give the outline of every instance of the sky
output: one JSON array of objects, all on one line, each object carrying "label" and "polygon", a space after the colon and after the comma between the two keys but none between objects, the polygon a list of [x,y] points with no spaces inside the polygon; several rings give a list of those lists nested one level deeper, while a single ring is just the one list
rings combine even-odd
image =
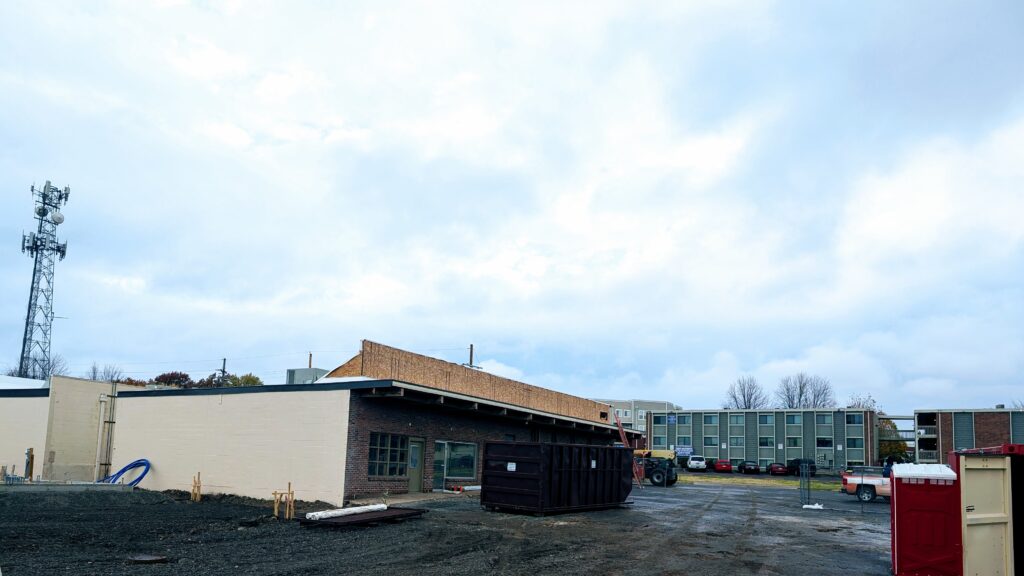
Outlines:
[{"label": "sky", "polygon": [[367,339],[456,362],[465,362],[472,342],[477,364],[487,371],[584,397],[667,400],[688,408],[718,407],[737,377],[752,375],[771,393],[781,377],[803,371],[830,379],[840,405],[868,393],[890,414],[925,408],[983,408],[1024,398],[1024,4],[1017,2],[557,2],[164,2],[2,2],[0,13],[0,367],[18,364],[33,262],[20,252],[21,233],[33,229],[31,187],[49,180],[72,191],[58,235],[68,242],[67,258],[56,266],[53,347],[79,376],[95,363],[116,365],[135,379],[179,369],[200,378],[221,366],[280,384],[287,368],[341,365]]}]

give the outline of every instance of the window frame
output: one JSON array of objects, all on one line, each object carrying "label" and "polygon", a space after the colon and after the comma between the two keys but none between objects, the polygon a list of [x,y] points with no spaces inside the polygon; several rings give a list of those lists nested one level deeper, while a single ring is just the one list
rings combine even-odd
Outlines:
[{"label": "window frame", "polygon": [[[408,452],[409,436],[385,432],[370,432],[367,455],[367,472],[368,478],[386,479],[403,478],[408,478]],[[392,438],[397,440],[398,445],[392,448]],[[388,453],[385,458],[381,459],[382,452]],[[392,466],[395,466],[396,473],[391,473]],[[383,469],[385,474],[377,473]],[[374,473],[369,473],[372,466]]]}]

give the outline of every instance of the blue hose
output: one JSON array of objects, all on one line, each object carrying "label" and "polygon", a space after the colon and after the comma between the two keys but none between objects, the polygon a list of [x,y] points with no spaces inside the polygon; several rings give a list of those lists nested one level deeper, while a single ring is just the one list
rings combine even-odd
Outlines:
[{"label": "blue hose", "polygon": [[137,486],[148,473],[151,467],[150,462],[145,459],[139,459],[130,463],[114,474],[100,480],[96,483],[106,483],[113,484],[117,483],[126,472],[135,468],[144,467],[143,473],[127,484],[133,487]]}]

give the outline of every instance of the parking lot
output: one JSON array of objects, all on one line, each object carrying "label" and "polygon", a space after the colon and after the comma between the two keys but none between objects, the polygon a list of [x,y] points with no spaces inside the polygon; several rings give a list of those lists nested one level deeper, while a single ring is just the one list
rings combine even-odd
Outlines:
[{"label": "parking lot", "polygon": [[[634,489],[631,506],[612,510],[540,517],[482,511],[477,497],[460,495],[414,504],[430,510],[422,518],[392,525],[345,530],[313,529],[269,518],[267,505],[233,499],[209,499],[196,505],[177,495],[150,492],[30,495],[0,493],[0,568],[5,576],[36,574],[120,574],[147,575],[244,573],[248,576],[286,574],[501,574],[759,574],[814,575],[837,572],[871,575],[889,574],[889,520],[887,503],[878,501],[862,506],[856,499],[831,491],[813,492],[825,510],[802,510],[796,489],[703,482],[692,484]],[[166,555],[168,564],[130,565],[127,556],[138,553]]]}]

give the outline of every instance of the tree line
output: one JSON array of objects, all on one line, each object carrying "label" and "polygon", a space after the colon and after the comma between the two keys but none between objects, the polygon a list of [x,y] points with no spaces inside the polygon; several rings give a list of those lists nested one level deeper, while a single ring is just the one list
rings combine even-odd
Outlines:
[{"label": "tree line", "polygon": [[[251,373],[239,375],[228,373],[215,372],[204,378],[194,380],[188,373],[177,371],[166,372],[149,379],[139,379],[128,377],[120,367],[114,364],[106,364],[101,367],[98,363],[93,362],[90,368],[83,373],[81,377],[91,380],[117,383],[126,385],[143,387],[153,385],[182,388],[199,388],[260,386],[264,384],[259,377]],[[67,362],[58,354],[51,357],[50,371],[51,375],[69,375]],[[18,368],[9,368],[4,373],[9,376],[18,376]]]}]

